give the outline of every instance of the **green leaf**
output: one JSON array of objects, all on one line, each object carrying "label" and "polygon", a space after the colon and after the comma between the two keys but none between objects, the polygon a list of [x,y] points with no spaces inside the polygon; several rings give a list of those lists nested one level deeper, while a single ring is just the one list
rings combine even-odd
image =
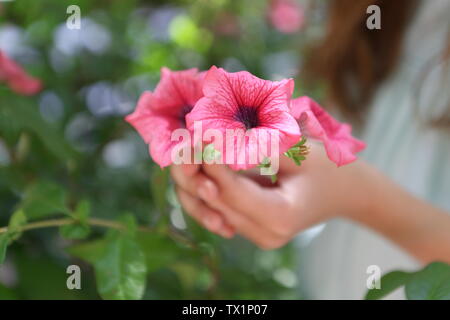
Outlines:
[{"label": "green leaf", "polygon": [[81,243],[81,244],[74,245],[66,249],[69,254],[79,258],[93,264],[101,258],[105,253],[106,248],[107,244],[107,239],[99,239],[93,241]]},{"label": "green leaf", "polygon": [[406,295],[409,300],[450,300],[450,265],[440,262],[435,262],[430,264],[420,271],[415,273],[405,287],[405,291]]},{"label": "green leaf", "polygon": [[27,220],[23,210],[18,210],[14,212],[9,221],[7,232],[0,234],[0,264],[3,263],[6,255],[7,247],[11,242],[17,239],[21,235],[20,228],[25,225]]},{"label": "green leaf", "polygon": [[380,281],[381,283],[381,289],[369,289],[365,297],[366,300],[375,300],[380,299],[384,297],[392,292],[398,288],[405,285],[412,277],[413,273],[411,273],[400,271],[393,271],[383,276]]},{"label": "green leaf", "polygon": [[[71,159],[75,155],[74,151],[64,138],[64,136],[58,130],[48,123],[44,121],[39,111],[33,101],[25,97],[15,96],[13,101],[15,103],[2,103],[2,107],[0,110],[0,127],[7,128],[17,131],[27,130],[33,132],[42,142],[49,151],[59,158],[59,160],[64,161]],[[14,122],[10,120],[14,118]]]},{"label": "green leaf", "polygon": [[150,182],[150,188],[152,196],[155,202],[156,206],[160,213],[162,213],[166,211],[168,204],[167,198],[166,197],[167,191],[169,184],[169,170],[155,170],[151,177]]},{"label": "green leaf", "polygon": [[90,215],[90,204],[87,200],[83,200],[78,203],[76,208],[74,212],[73,213],[73,217],[80,221],[82,223],[87,223],[87,221]]},{"label": "green leaf", "polygon": [[60,233],[64,238],[73,239],[85,239],[90,233],[91,229],[87,222],[88,218],[90,214],[90,203],[85,200],[79,202],[75,210],[71,215],[76,221],[74,224],[66,225],[60,227]]},{"label": "green leaf", "polygon": [[91,230],[89,226],[84,224],[74,223],[75,224],[65,225],[60,227],[60,233],[62,237],[69,239],[84,239],[89,236]]},{"label": "green leaf", "polygon": [[27,219],[23,210],[18,210],[14,212],[9,221],[8,228],[8,233],[7,231],[9,242],[11,242],[18,239],[21,235],[21,233],[20,228],[27,223]]},{"label": "green leaf", "polygon": [[405,286],[405,291],[407,299],[412,300],[450,300],[450,266],[441,262],[435,262],[430,264],[423,269],[416,272],[393,271],[385,275],[381,278],[381,289],[372,289],[367,292],[365,299],[380,299],[402,286]]},{"label": "green leaf", "polygon": [[148,272],[153,272],[165,266],[167,266],[179,259],[188,258],[185,256],[192,253],[189,250],[182,248],[174,241],[167,236],[155,233],[146,233],[142,232],[137,234],[137,240],[146,258],[146,263]]},{"label": "green leaf", "polygon": [[27,220],[27,218],[23,210],[18,210],[14,212],[10,219],[8,227],[8,231],[11,232],[17,232],[22,226],[26,224]]},{"label": "green leaf", "polygon": [[0,234],[0,265],[4,262],[6,255],[7,248],[9,241],[9,237],[7,233],[2,233],[4,234]]},{"label": "green leaf", "polygon": [[134,300],[141,299],[144,293],[145,289],[147,271],[144,254],[135,239],[126,234],[114,232],[114,236],[109,237],[105,252],[103,256],[95,262],[94,266],[96,274],[96,280],[99,293],[103,299],[121,299],[119,300],[129,299]]},{"label": "green leaf", "polygon": [[66,204],[66,193],[60,186],[54,183],[45,181],[41,181],[33,184],[27,188],[21,206],[30,220],[35,219],[43,218],[56,213],[67,213],[68,211]]},{"label": "green leaf", "polygon": [[126,228],[126,229],[124,232],[133,237],[136,235],[138,227],[135,217],[130,213],[126,213],[120,217],[119,220]]},{"label": "green leaf", "polygon": [[115,231],[108,234],[106,238],[75,245],[65,250],[72,255],[93,264],[96,272],[98,290],[104,299],[140,299],[144,291],[147,271],[145,257],[139,245],[128,235],[119,233]]}]

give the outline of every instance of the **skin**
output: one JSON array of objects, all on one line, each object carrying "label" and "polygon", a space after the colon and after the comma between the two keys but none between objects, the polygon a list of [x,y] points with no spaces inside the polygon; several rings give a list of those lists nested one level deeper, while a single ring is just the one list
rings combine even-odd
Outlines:
[{"label": "skin", "polygon": [[233,171],[224,165],[180,165],[171,167],[171,173],[176,185],[178,197],[186,212],[210,231],[226,238],[239,234],[263,249],[276,249],[286,244],[298,233],[318,223],[335,218],[343,218],[365,225],[386,237],[423,262],[442,261],[450,263],[450,214],[431,205],[405,191],[381,173],[363,161],[359,160],[349,165],[337,168],[327,157],[321,146],[313,144],[306,161],[299,167],[282,155],[277,185],[272,185],[266,177],[259,175],[258,171],[250,171],[243,174]]}]

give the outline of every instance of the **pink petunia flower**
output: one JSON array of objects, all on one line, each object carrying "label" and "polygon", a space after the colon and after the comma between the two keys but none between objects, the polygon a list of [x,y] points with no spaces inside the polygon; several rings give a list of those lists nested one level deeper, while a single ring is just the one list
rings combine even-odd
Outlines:
[{"label": "pink petunia flower", "polygon": [[292,33],[296,32],[302,28],[304,24],[304,11],[303,7],[298,4],[295,0],[271,0],[268,10],[268,16],[269,20],[274,27],[279,31],[283,33]]},{"label": "pink petunia flower", "polygon": [[16,63],[12,60],[7,57],[5,53],[0,50],[0,82],[6,82],[9,87],[14,91],[20,94],[25,95],[33,95],[39,92],[42,88],[41,82],[37,79],[30,76]]},{"label": "pink petunia flower", "polygon": [[162,167],[168,166],[172,163],[171,154],[173,148],[179,142],[175,141],[171,141],[172,132],[177,129],[186,127],[185,117],[192,109],[198,100],[203,96],[202,89],[203,74],[199,73],[197,69],[191,69],[183,71],[172,71],[167,68],[162,68],[161,73],[161,79],[154,92],[144,92],[141,96],[134,112],[125,118],[139,133],[145,142],[150,144],[150,154],[154,161]]},{"label": "pink petunia flower", "polygon": [[[222,69],[214,66],[206,74],[203,87],[204,97],[198,101],[193,110],[186,117],[188,128],[192,130],[195,123],[201,122],[203,130],[213,129],[221,133],[223,137],[229,137],[227,132],[231,130],[245,134],[241,139],[232,137],[232,146],[231,150],[225,146],[220,150],[222,154],[222,160],[234,170],[251,168],[259,163],[248,161],[254,159],[261,161],[261,156],[269,156],[270,148],[267,144],[275,132],[279,141],[277,147],[279,152],[276,156],[286,151],[293,145],[298,142],[301,136],[298,124],[289,111],[289,100],[293,92],[294,83],[292,79],[275,82],[260,79],[245,71],[233,73],[229,73]],[[233,151],[231,163],[226,155]],[[243,159],[243,162],[238,162],[237,159]]]},{"label": "pink petunia flower", "polygon": [[294,117],[299,120],[301,131],[306,137],[323,141],[325,149],[330,160],[341,166],[352,162],[356,160],[355,154],[365,148],[365,143],[351,136],[351,125],[341,123],[336,120],[324,110],[311,98],[304,96],[292,100],[291,105],[291,112]]}]

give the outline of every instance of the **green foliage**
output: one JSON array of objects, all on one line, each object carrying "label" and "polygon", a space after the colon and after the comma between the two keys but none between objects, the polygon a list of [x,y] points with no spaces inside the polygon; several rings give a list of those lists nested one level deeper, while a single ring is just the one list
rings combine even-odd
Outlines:
[{"label": "green foliage", "polygon": [[193,254],[187,248],[183,248],[174,241],[166,236],[156,233],[137,233],[137,241],[145,255],[146,263],[148,272],[152,272],[171,265],[173,263],[181,259],[187,259]]},{"label": "green foliage", "polygon": [[26,218],[23,210],[17,210],[11,217],[8,224],[7,231],[1,234],[0,235],[0,265],[3,263],[6,255],[7,246],[13,241],[20,237],[21,233],[20,229],[26,222]]},{"label": "green foliage", "polygon": [[372,289],[368,291],[365,298],[371,300],[380,299],[397,289],[404,286],[405,293],[408,300],[450,300],[450,265],[440,262],[433,262],[421,270],[414,272],[393,271],[385,275],[381,278],[381,289]]},{"label": "green foliage", "polygon": [[212,37],[211,33],[204,29],[200,29],[195,23],[192,19],[186,16],[179,16],[172,21],[169,31],[174,42],[182,47],[195,50],[204,51],[208,49],[212,41]]},{"label": "green foliage", "polygon": [[436,262],[429,265],[422,270],[414,274],[411,279],[405,286],[405,292],[408,299],[413,300],[450,300],[450,265],[440,262]]},{"label": "green foliage", "polygon": [[100,256],[104,255],[105,249],[107,242],[108,241],[104,238],[92,241],[74,245],[66,249],[66,251],[73,256],[84,260],[90,263],[90,264],[94,264]]},{"label": "green foliage", "polygon": [[5,234],[0,234],[0,265],[3,263],[5,258],[8,244],[9,238],[8,240],[8,236],[5,232]]},{"label": "green foliage", "polygon": [[108,239],[103,254],[97,258],[94,264],[99,294],[105,299],[141,299],[144,293],[146,280],[147,270],[145,257],[140,247],[135,238],[129,234],[114,232]]},{"label": "green foliage", "polygon": [[16,210],[18,211],[14,212],[10,219],[9,225],[8,226],[8,230],[7,234],[8,234],[11,241],[15,240],[21,236],[21,227],[22,227],[26,224],[27,220],[27,218],[23,210]]},{"label": "green foliage", "polygon": [[[44,121],[34,103],[28,99],[18,96],[12,97],[6,94],[6,97],[2,97],[2,104],[0,110],[0,126],[6,137],[12,137],[21,132],[32,132],[33,135],[36,136],[47,150],[62,161],[67,160],[74,155],[74,151],[67,142],[62,137],[55,128]],[[18,155],[20,160],[24,158],[29,152],[29,146],[26,146]]]},{"label": "green foliage", "polygon": [[16,294],[18,298],[24,299],[65,300],[70,300],[88,298],[93,298],[95,295],[90,287],[88,281],[82,284],[83,291],[68,290],[66,284],[67,278],[66,269],[67,265],[62,264],[61,262],[50,258],[52,257],[44,253],[37,254],[33,254],[25,250],[17,249],[14,253],[14,263],[16,267],[17,276],[19,280],[18,284],[13,288],[12,292]]},{"label": "green foliage", "polygon": [[66,195],[64,189],[55,183],[44,181],[39,181],[32,184],[26,189],[24,199],[20,206],[23,208],[30,220],[44,218],[54,214],[63,213],[67,212],[66,201]]},{"label": "green foliage", "polygon": [[[152,90],[159,79],[161,66],[177,69],[196,67],[204,70],[214,64],[236,69],[243,68],[266,79],[273,76],[264,65],[270,55],[297,49],[303,38],[282,36],[271,29],[261,19],[265,9],[265,1],[112,1],[20,0],[3,4],[0,14],[0,28],[13,25],[22,35],[20,53],[13,56],[28,72],[42,80],[45,90],[36,96],[22,97],[0,83],[0,264],[0,268],[13,268],[18,277],[5,284],[0,283],[0,299],[197,299],[214,298],[235,299],[256,298],[261,299],[298,298],[296,288],[286,287],[274,278],[274,271],[281,268],[292,270],[295,266],[294,248],[290,245],[273,253],[262,252],[243,239],[224,240],[210,233],[182,214],[181,209],[174,198],[168,169],[162,170],[150,161],[147,147],[123,118],[134,106],[143,90]],[[80,34],[85,36],[86,20],[95,23],[106,35],[110,42],[105,50],[93,50],[98,43],[82,42],[74,52],[61,52],[64,48],[59,41],[72,45],[75,38],[65,26],[66,10],[69,4],[79,4],[83,20]],[[73,264],[79,265],[82,271],[82,290],[68,290],[66,268]],[[219,30],[223,23],[219,22],[224,13],[236,18],[237,34],[224,33]],[[99,86],[112,88],[93,95],[91,90]],[[185,221],[186,229],[174,223],[176,219]],[[168,20],[167,27],[158,21],[158,15]],[[126,145],[129,149],[114,151],[117,145]],[[123,212],[132,212],[124,218]]]},{"label": "green foliage", "polygon": [[90,203],[85,200],[79,202],[74,212],[70,215],[75,221],[75,223],[61,226],[60,231],[62,237],[70,239],[85,239],[91,233],[91,229],[88,223],[88,218],[90,214]]},{"label": "green foliage", "polygon": [[17,296],[14,291],[7,287],[0,284],[0,300],[16,300],[17,298]]},{"label": "green foliage", "polygon": [[[28,72],[42,80],[45,90],[34,97],[22,97],[0,83],[0,268],[12,268],[17,276],[0,285],[0,299],[256,299],[299,298],[297,288],[281,283],[273,276],[276,270],[295,270],[295,248],[291,245],[272,252],[264,252],[242,239],[224,240],[210,233],[183,214],[174,196],[167,169],[162,170],[150,161],[147,146],[122,118],[129,113],[144,90],[152,90],[158,81],[161,66],[177,69],[196,68],[205,69],[214,64],[234,71],[245,69],[263,78],[274,78],[300,68],[284,58],[299,52],[309,37],[306,33],[290,36],[280,34],[267,25],[264,18],[267,2],[262,0],[230,1],[179,0],[163,1],[18,0],[2,3],[0,14],[0,28],[13,27],[20,36],[14,57]],[[383,277],[381,291],[371,290],[366,298],[380,298],[403,284],[409,299],[449,299],[448,265],[436,263],[416,273],[394,272]],[[80,34],[74,35],[65,26],[67,5],[79,4],[83,20]],[[79,265],[82,271],[82,290],[68,290],[66,267],[73,264]],[[299,164],[304,160],[305,144],[303,139],[285,154]],[[323,91],[323,86],[308,89],[308,94],[317,98]],[[109,42],[104,50],[99,50],[98,34]],[[88,34],[96,39],[77,42],[78,36]],[[208,147],[205,156],[214,159],[218,155]],[[281,73],[274,58],[289,68]],[[87,21],[95,24],[94,32],[86,31]],[[262,168],[270,168],[270,162],[264,162]]]},{"label": "green foliage", "polygon": [[367,293],[365,297],[366,300],[375,300],[380,299],[384,297],[395,290],[405,285],[407,281],[408,281],[410,277],[410,273],[402,271],[392,271],[381,278],[381,289],[370,289]]},{"label": "green foliage", "polygon": [[149,180],[150,182],[150,189],[156,208],[160,214],[167,211],[168,205],[166,193],[168,189],[169,183],[169,177],[168,170],[154,170]]},{"label": "green foliage", "polygon": [[90,229],[89,225],[85,225],[77,223],[73,223],[75,224],[65,225],[60,228],[60,233],[63,238],[72,239],[83,239],[87,238],[90,233]]}]

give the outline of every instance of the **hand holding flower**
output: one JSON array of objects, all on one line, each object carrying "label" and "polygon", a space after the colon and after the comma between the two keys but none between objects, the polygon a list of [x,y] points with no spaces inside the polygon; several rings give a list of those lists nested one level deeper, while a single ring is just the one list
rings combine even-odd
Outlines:
[{"label": "hand holding flower", "polygon": [[370,194],[364,184],[366,175],[364,165],[359,162],[340,168],[329,161],[323,148],[317,144],[312,144],[308,159],[299,167],[286,157],[281,158],[278,183],[274,185],[255,171],[249,171],[238,173],[222,165],[192,165],[172,166],[171,171],[176,184],[180,201],[188,213],[201,224],[211,231],[225,237],[231,237],[236,232],[265,249],[273,249],[282,246],[289,241],[299,232],[318,223],[340,216],[352,216],[360,212],[368,211],[370,204]]},{"label": "hand holding flower", "polygon": [[[195,70],[173,72],[163,68],[161,81],[154,93],[148,92],[143,94],[134,113],[126,118],[150,145],[151,156],[162,168],[175,163],[172,152],[179,141],[173,141],[172,133],[180,128],[195,133],[196,124],[200,124],[206,130],[212,130],[218,133],[212,140],[205,135],[195,138],[184,144],[188,151],[193,147],[210,143],[219,150],[221,164],[196,164],[172,165],[171,169],[180,201],[187,212],[211,231],[228,238],[237,232],[263,248],[276,248],[286,243],[298,232],[317,223],[341,214],[353,212],[357,203],[359,209],[365,205],[364,196],[359,197],[360,201],[349,201],[345,193],[352,192],[355,196],[359,190],[350,191],[356,184],[352,180],[359,165],[337,167],[353,162],[356,158],[355,154],[364,148],[365,144],[351,136],[351,127],[335,120],[315,102],[306,96],[291,100],[294,84],[292,78],[276,82],[260,79],[247,72],[229,73],[213,66],[206,74],[200,74]],[[279,180],[277,184],[268,183],[267,177],[261,176],[255,167],[259,164],[273,168],[273,159],[280,161]],[[323,142],[326,152],[318,145],[310,143],[315,140]],[[275,131],[277,138],[275,148],[270,139]],[[307,160],[302,162],[309,146],[311,150]],[[239,133],[228,139],[228,130]],[[308,139],[308,147],[303,143]],[[241,174],[236,170],[246,170]]]}]

